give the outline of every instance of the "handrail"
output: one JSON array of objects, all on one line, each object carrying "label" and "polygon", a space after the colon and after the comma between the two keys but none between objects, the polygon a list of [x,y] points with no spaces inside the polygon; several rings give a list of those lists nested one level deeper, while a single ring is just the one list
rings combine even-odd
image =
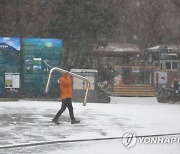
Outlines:
[{"label": "handrail", "polygon": [[86,91],[83,103],[83,106],[86,106],[87,100],[87,96],[90,85],[90,81],[84,77],[79,75],[65,70],[57,67],[53,67],[50,71],[49,74],[48,79],[45,90],[45,93],[48,93],[50,81],[53,71],[56,71],[54,70],[61,72],[61,73],[65,72],[63,73],[68,73],[70,75],[74,77],[76,77],[86,82],[87,84]]}]

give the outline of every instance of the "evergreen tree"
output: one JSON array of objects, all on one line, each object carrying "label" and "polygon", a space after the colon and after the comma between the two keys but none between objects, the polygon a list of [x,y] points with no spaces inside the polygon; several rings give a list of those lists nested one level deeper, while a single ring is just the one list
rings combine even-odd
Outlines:
[{"label": "evergreen tree", "polygon": [[102,0],[84,0],[86,1],[78,0],[57,0],[53,5],[52,10],[54,14],[54,21],[50,23],[52,28],[51,33],[55,36],[64,39],[64,53],[63,58],[65,66],[74,67],[88,67],[87,61],[90,60],[89,65],[91,62],[90,57],[86,58],[95,47],[97,45],[106,45],[108,39],[112,37],[115,31],[118,24],[117,19],[114,8],[110,6]]}]

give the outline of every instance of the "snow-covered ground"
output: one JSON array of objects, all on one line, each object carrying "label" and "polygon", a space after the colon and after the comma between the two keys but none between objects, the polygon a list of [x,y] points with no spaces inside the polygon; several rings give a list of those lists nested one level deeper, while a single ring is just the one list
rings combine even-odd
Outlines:
[{"label": "snow-covered ground", "polygon": [[[61,102],[41,101],[23,101],[23,100],[16,102],[0,102],[0,153],[6,154],[13,153],[44,153],[51,154],[68,153],[79,154],[84,153],[88,154],[95,153],[101,154],[112,153],[139,153],[137,154],[146,153],[157,153],[170,154],[168,153],[178,154],[180,150],[180,143],[164,144],[142,144],[138,143],[133,147],[129,149],[123,145],[121,139],[78,142],[68,142],[57,144],[47,144],[39,146],[32,146],[16,148],[2,149],[6,146],[54,141],[80,140],[83,139],[110,138],[117,137],[121,137],[128,132],[135,132],[137,136],[147,135],[180,133],[180,104],[166,104],[158,103],[155,97],[112,97],[110,104],[106,104],[88,103],[86,107],[82,107],[82,103],[73,103],[75,116],[82,122],[71,126],[68,111],[63,114],[60,119],[61,125],[56,125],[50,121],[61,106]],[[180,138],[177,134],[174,138]]]}]

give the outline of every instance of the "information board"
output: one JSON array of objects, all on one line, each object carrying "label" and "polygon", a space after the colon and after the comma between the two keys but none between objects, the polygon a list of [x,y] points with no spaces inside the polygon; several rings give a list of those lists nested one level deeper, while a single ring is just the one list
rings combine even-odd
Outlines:
[{"label": "information board", "polygon": [[[23,78],[22,85],[22,90],[24,94],[29,95],[34,95],[39,96],[44,94],[45,85],[47,81],[49,71],[50,71],[51,67],[61,67],[62,63],[62,40],[60,39],[54,39],[34,38],[26,38],[22,39],[22,45],[23,57],[22,55],[23,66],[22,71],[23,69],[22,80]],[[53,86],[52,90],[49,92],[52,94],[59,95],[59,88],[57,82],[59,75],[57,74],[58,75],[54,75],[52,82],[51,82]]]},{"label": "information board", "polygon": [[20,73],[21,60],[20,42],[20,38],[16,37],[0,37],[0,95],[1,97],[4,93],[6,97],[5,90],[6,84],[7,82],[7,86],[11,87],[12,85],[10,80],[5,81],[5,73]]}]

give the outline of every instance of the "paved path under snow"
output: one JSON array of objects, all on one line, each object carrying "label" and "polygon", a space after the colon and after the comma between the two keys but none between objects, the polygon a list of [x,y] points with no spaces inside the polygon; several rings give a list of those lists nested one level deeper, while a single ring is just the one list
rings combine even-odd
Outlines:
[{"label": "paved path under snow", "polygon": [[[71,140],[88,139],[99,138],[120,137],[127,132],[134,132],[138,135],[166,134],[173,133],[180,133],[180,123],[179,119],[180,115],[180,104],[163,104],[157,103],[156,98],[150,97],[144,98],[132,97],[128,98],[124,97],[119,98],[114,96],[110,104],[103,104],[91,103],[84,107],[83,108],[82,103],[74,103],[74,109],[75,115],[82,123],[71,126],[68,111],[66,111],[60,118],[61,125],[55,125],[51,120],[62,104],[59,102],[52,102],[48,101],[46,102],[30,101],[8,102],[0,102],[0,147],[12,145],[24,144],[63,140]],[[123,146],[120,141],[116,140],[117,141],[94,141],[89,143],[71,143],[32,147],[4,149],[0,149],[0,153],[24,153],[22,152],[31,153],[57,153],[61,152],[68,153],[72,152],[71,150],[78,152],[80,148],[86,151],[97,150],[97,146],[93,145],[99,145],[99,152],[103,151],[103,145],[107,145],[104,151],[106,152],[112,148],[122,150]],[[136,151],[144,149],[143,147],[150,146],[152,150],[160,152],[164,149],[165,153],[170,151],[174,153],[178,152],[180,150],[179,145],[174,145],[174,144],[164,148],[158,145],[144,145],[142,146],[138,145],[131,150],[124,152],[130,152],[135,153]]]}]

